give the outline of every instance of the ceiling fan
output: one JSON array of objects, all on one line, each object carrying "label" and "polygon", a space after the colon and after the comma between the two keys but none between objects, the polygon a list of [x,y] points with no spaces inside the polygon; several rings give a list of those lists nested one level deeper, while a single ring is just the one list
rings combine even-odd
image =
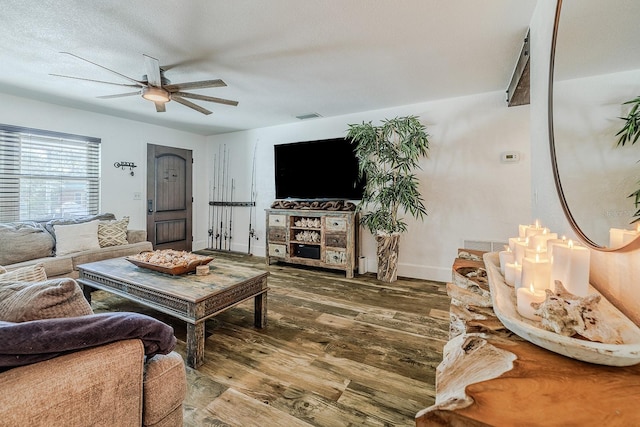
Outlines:
[{"label": "ceiling fan", "polygon": [[166,112],[165,104],[172,100],[206,115],[211,114],[212,112],[184,98],[237,106],[239,102],[220,98],[185,92],[185,90],[227,86],[225,82],[219,79],[189,82],[173,84],[164,76],[165,70],[161,68],[157,59],[143,54],[147,74],[143,76],[141,80],[137,80],[69,52],[61,52],[101,68],[125,79],[132,83],[127,84],[56,74],[49,74],[53,76],[89,81],[126,87],[137,88],[136,92],[131,92],[97,97],[105,99],[139,95],[155,104],[156,112]]}]

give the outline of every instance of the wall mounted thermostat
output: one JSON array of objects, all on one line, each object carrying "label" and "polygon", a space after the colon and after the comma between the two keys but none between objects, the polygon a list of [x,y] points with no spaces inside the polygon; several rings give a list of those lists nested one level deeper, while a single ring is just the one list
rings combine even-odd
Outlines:
[{"label": "wall mounted thermostat", "polygon": [[501,152],[501,162],[504,163],[516,163],[520,161],[520,154],[519,152],[511,151]]}]

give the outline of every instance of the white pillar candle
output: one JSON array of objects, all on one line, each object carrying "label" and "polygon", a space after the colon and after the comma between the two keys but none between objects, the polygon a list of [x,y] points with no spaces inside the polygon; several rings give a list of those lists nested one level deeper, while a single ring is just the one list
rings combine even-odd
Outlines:
[{"label": "white pillar candle", "polygon": [[617,248],[623,245],[623,234],[624,230],[623,229],[615,228],[611,228],[609,234],[610,234],[609,247],[612,248]]},{"label": "white pillar candle", "polygon": [[523,242],[527,239],[524,237],[513,237],[508,239],[510,251],[515,253],[515,247],[517,242]]},{"label": "white pillar candle", "polygon": [[544,232],[545,228],[541,226],[540,225],[538,220],[536,220],[535,224],[530,226],[526,228],[525,233],[525,237],[529,237],[530,243],[531,245],[531,237],[536,235],[541,234]]},{"label": "white pillar candle", "polygon": [[517,310],[520,315],[531,320],[540,320],[540,317],[534,314],[535,309],[531,305],[531,303],[537,303],[542,302],[546,299],[546,295],[545,291],[537,290],[531,285],[528,287],[522,287],[516,290]]},{"label": "white pillar candle", "polygon": [[551,265],[548,259],[541,259],[537,254],[535,258],[524,258],[522,266],[522,283],[525,287],[528,284],[532,285],[537,290],[543,291],[549,288],[551,273]]},{"label": "white pillar candle", "polygon": [[515,287],[517,282],[518,286],[521,284],[522,266],[516,262],[515,262],[505,264],[505,272],[504,276],[505,278],[505,282],[509,285]]},{"label": "white pillar candle", "polygon": [[638,230],[631,230],[625,229],[611,228],[609,233],[610,235],[609,248],[617,248],[625,245],[629,243],[635,239],[639,234]]},{"label": "white pillar candle", "polygon": [[523,239],[526,238],[526,231],[529,226],[530,225],[524,225],[520,224],[519,227],[519,237]]},{"label": "white pillar candle", "polygon": [[[550,278],[550,284],[553,286],[556,280],[561,281],[565,289],[569,292],[577,296],[586,297],[589,289],[589,280],[590,250],[583,246],[574,245],[571,240],[565,245],[556,245],[553,250],[553,260]],[[555,289],[555,285],[552,289]]]},{"label": "white pillar candle", "polygon": [[502,275],[504,276],[505,274],[505,267],[507,263],[513,263],[515,259],[515,255],[508,247],[507,250],[499,252],[500,267]]},{"label": "white pillar candle", "polygon": [[556,244],[566,244],[567,242],[566,237],[564,236],[563,235],[561,239],[551,239],[547,240],[547,257],[553,264],[553,249]]},{"label": "white pillar candle", "polygon": [[638,235],[638,231],[632,230],[624,230],[623,234],[622,235],[622,245],[625,245],[633,241]]},{"label": "white pillar candle", "polygon": [[519,263],[517,264],[522,264],[522,261],[525,256],[526,249],[528,248],[528,243],[529,245],[528,239],[524,239],[523,241],[517,241],[515,244],[515,251],[514,249],[515,257],[515,261]]},{"label": "white pillar candle", "polygon": [[545,245],[544,249],[540,246],[534,249],[528,247],[525,251],[525,258],[536,258],[537,255],[540,259],[548,259],[546,247]]},{"label": "white pillar candle", "polygon": [[553,239],[557,239],[557,233],[551,233],[548,228],[545,228],[541,234],[534,235],[530,239],[530,247],[534,249],[538,247],[544,248],[543,251],[547,251],[547,241]]},{"label": "white pillar candle", "polygon": [[526,237],[531,241],[533,236],[542,234],[544,229],[543,228],[539,228],[529,227],[526,231]]}]

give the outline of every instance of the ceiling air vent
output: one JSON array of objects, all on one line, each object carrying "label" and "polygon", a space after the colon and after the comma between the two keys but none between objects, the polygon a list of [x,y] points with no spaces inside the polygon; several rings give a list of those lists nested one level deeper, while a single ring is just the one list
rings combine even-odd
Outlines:
[{"label": "ceiling air vent", "polygon": [[316,113],[306,113],[308,114],[304,114],[296,116],[297,119],[301,120],[305,120],[322,117],[320,114]]}]

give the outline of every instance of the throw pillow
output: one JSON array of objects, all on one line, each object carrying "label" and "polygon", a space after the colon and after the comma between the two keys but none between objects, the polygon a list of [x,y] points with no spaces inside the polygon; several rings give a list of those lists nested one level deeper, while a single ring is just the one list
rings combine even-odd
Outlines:
[{"label": "throw pillow", "polygon": [[55,225],[54,228],[56,236],[56,256],[61,256],[71,253],[100,248],[98,237],[98,231],[99,219],[93,221],[70,225]]},{"label": "throw pillow", "polygon": [[5,223],[0,223],[0,249],[0,265],[8,265],[22,262],[34,259],[53,256],[54,240],[53,236],[48,232],[42,224],[30,221],[25,222]]},{"label": "throw pillow", "polygon": [[127,232],[129,220],[129,217],[124,217],[120,220],[112,221],[101,221],[98,225],[98,236],[99,244],[101,248],[105,247],[123,245],[128,244],[127,237]]},{"label": "throw pillow", "polygon": [[43,264],[35,264],[37,265],[23,267],[9,272],[0,273],[0,285],[4,283],[25,282],[38,282],[47,280],[45,269]]},{"label": "throw pillow", "polygon": [[68,317],[74,317],[93,314],[91,307],[84,297],[81,289],[75,280],[68,278],[62,278],[33,283],[27,282],[17,282],[0,285],[0,320],[12,322],[22,322],[34,320]]},{"label": "throw pillow", "polygon": [[104,221],[109,220],[115,220],[116,218],[114,214],[110,213],[102,213],[104,214],[81,216],[61,218],[52,219],[45,223],[45,228],[55,239],[55,231],[54,227],[58,225],[67,225],[83,223],[96,220]]}]

